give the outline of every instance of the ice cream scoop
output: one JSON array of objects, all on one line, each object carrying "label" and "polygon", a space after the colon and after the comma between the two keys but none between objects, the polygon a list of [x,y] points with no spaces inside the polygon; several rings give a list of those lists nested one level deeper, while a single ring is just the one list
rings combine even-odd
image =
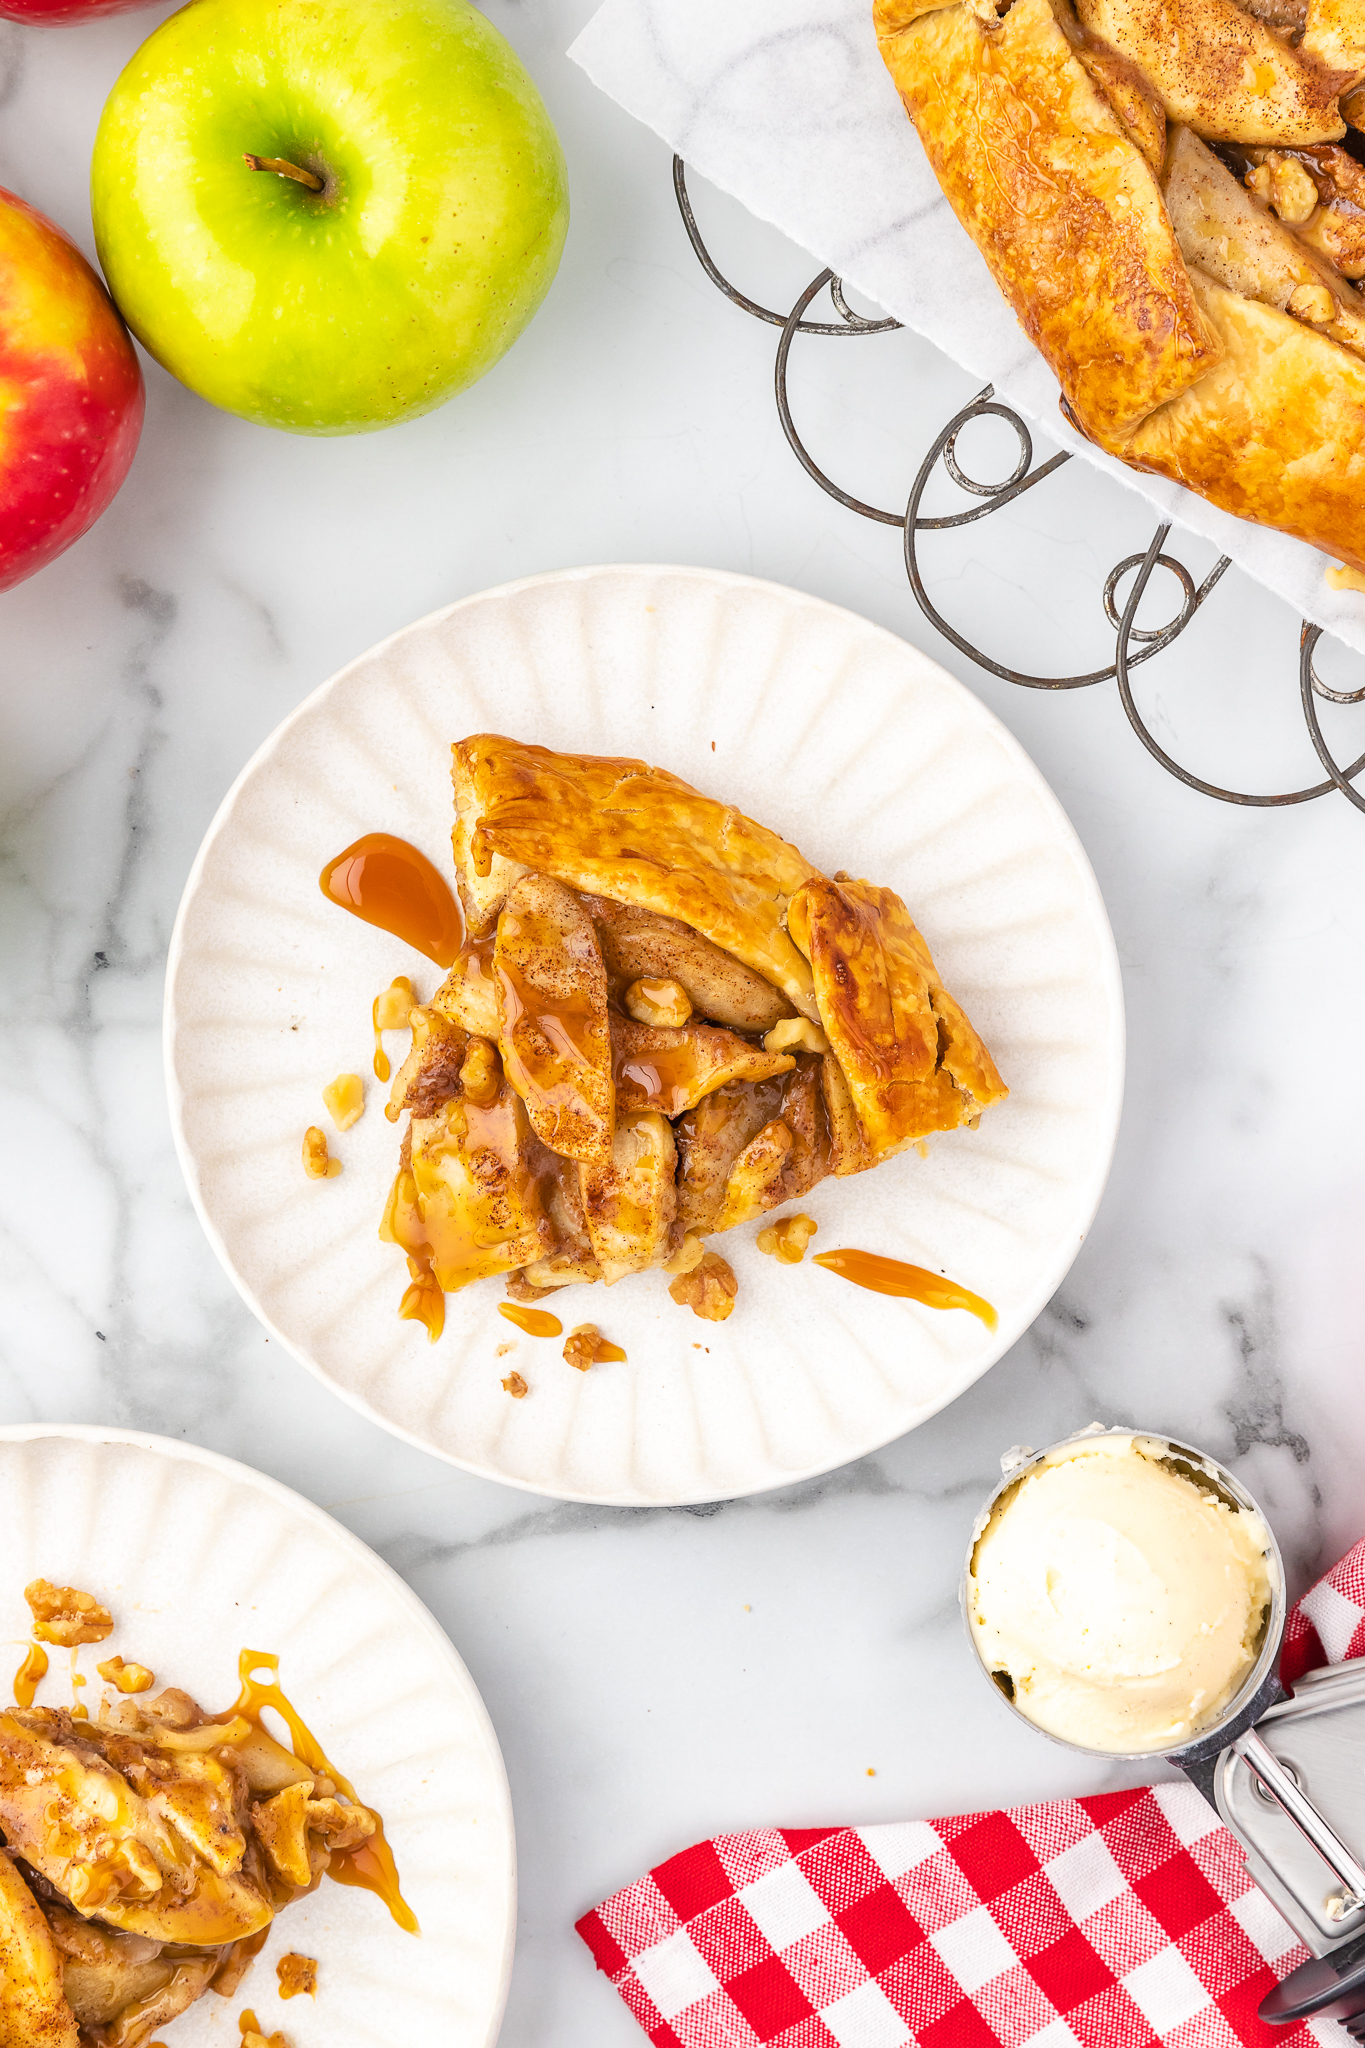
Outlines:
[{"label": "ice cream scoop", "polygon": [[977,1522],[963,1598],[972,1641],[987,1671],[1021,1714],[1053,1737],[1091,1751],[1124,1755],[1178,1751],[1217,1725],[1260,1675],[1282,1586],[1278,1555],[1270,1531],[1247,1496],[1201,1454],[1154,1436],[1114,1431],[1082,1434],[1050,1449],[1012,1474]]}]

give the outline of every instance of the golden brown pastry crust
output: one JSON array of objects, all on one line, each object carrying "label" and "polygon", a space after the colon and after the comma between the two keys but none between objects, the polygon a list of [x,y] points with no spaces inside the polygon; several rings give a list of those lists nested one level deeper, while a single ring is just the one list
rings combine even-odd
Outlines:
[{"label": "golden brown pastry crust", "polygon": [[928,950],[901,900],[890,891],[864,882],[835,883],[821,879],[810,883],[793,904],[792,920],[811,961],[822,1021],[873,1164],[931,1133],[970,1123],[1007,1092],[988,1050],[940,979]]},{"label": "golden brown pastry crust", "polygon": [[677,918],[777,986],[802,1013],[813,1016],[809,971],[784,930],[786,902],[815,870],[796,848],[730,806],[703,795],[672,775],[637,760],[565,755],[485,733],[455,744],[455,780],[461,810],[453,843],[457,868],[470,890],[483,889],[483,915],[495,908],[487,891],[498,859],[554,878],[580,890]]},{"label": "golden brown pastry crust", "polygon": [[1341,346],[1277,309],[1235,294],[1195,271],[1192,278],[1207,316],[1224,341],[1224,359],[1199,385],[1153,415],[1112,451],[1137,467],[1171,478],[1240,516],[1279,528],[1365,571],[1365,363]]},{"label": "golden brown pastry crust", "polygon": [[[928,1130],[955,1127],[1005,1091],[979,1039],[939,982],[929,952],[896,897],[865,884],[828,884],[794,847],[732,809],[637,761],[561,755],[489,734],[455,746],[462,888],[483,923],[429,1006],[412,1009],[413,1051],[395,1079],[389,1113],[413,1112],[380,1233],[407,1253],[412,1283],[399,1310],[440,1330],[430,1297],[500,1273],[520,1301],[575,1281],[613,1281],[656,1266],[683,1280],[703,1256],[702,1238],[804,1194],[828,1173],[857,1173]],[[649,1023],[624,1009],[645,970],[672,984],[684,1025]],[[890,1065],[877,1092],[864,1068],[889,1002],[894,1010]],[[911,1016],[923,1029],[913,1061],[908,1050]]]},{"label": "golden brown pastry crust", "polygon": [[1162,203],[1154,172],[1079,61],[1044,0],[1016,0],[1002,19],[986,19],[966,6],[945,7],[879,39],[882,53],[941,185],[1029,336],[1051,366],[1074,413],[1092,432],[1114,438],[1193,383],[1217,360],[1218,341],[1202,316]]}]

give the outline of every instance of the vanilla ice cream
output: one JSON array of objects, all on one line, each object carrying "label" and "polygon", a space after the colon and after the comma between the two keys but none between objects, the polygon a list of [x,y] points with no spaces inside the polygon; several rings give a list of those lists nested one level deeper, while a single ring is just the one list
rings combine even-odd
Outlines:
[{"label": "vanilla ice cream", "polygon": [[1271,1538],[1261,1518],[1220,1496],[1195,1463],[1159,1439],[1114,1433],[1073,1440],[1050,1451],[997,1500],[975,1542],[967,1583],[968,1623],[983,1663],[1022,1713],[1048,1733],[1086,1748],[1120,1754],[1174,1750],[1217,1720],[1248,1677],[1260,1653],[1278,1574]]}]

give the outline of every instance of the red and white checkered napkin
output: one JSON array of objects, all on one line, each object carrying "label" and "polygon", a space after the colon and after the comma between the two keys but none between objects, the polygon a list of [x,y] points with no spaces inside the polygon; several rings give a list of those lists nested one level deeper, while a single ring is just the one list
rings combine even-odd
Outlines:
[{"label": "red and white checkered napkin", "polygon": [[[718,1837],[680,1853],[582,1918],[577,1929],[657,2048],[1101,2048],[1298,2048],[1345,2039],[1332,2021],[1272,2030],[1257,2019],[1259,2000],[1307,1954],[1247,1875],[1238,1846],[1194,1787],[1184,1783],[924,1822],[837,1829],[764,1830]],[[1315,1665],[1365,1654],[1365,1542],[1360,1543],[1296,1607],[1287,1630],[1281,1668],[1287,1683]]]}]

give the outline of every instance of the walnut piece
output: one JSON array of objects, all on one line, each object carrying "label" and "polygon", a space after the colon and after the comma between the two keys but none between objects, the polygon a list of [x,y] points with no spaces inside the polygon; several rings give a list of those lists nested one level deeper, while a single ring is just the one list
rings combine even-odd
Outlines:
[{"label": "walnut piece", "polygon": [[318,1966],[315,1959],[291,1951],[279,1959],[276,1964],[280,1998],[288,1999],[298,1995],[316,1996]]},{"label": "walnut piece", "polygon": [[688,1231],[677,1248],[663,1264],[662,1270],[672,1275],[683,1275],[691,1272],[700,1264],[706,1253],[704,1238]]},{"label": "walnut piece", "polygon": [[155,1675],[149,1668],[135,1662],[126,1662],[121,1656],[117,1655],[96,1665],[98,1674],[125,1695],[134,1695],[149,1691],[155,1682]]},{"label": "walnut piece", "polygon": [[470,1039],[460,1073],[460,1084],[466,1098],[478,1107],[488,1107],[497,1099],[501,1083],[501,1067],[496,1048],[485,1038],[475,1036]]},{"label": "walnut piece", "polygon": [[737,1279],[727,1261],[715,1252],[707,1251],[698,1265],[672,1282],[668,1292],[676,1304],[691,1308],[694,1314],[707,1320],[724,1321],[731,1314],[737,1292]]},{"label": "walnut piece", "polygon": [[796,1264],[803,1260],[809,1242],[819,1227],[815,1220],[804,1214],[794,1214],[777,1220],[757,1234],[757,1247],[761,1252],[776,1257],[782,1264]]},{"label": "walnut piece", "polygon": [[70,1587],[60,1588],[39,1577],[26,1586],[25,1597],[34,1617],[34,1635],[37,1640],[67,1648],[102,1642],[112,1633],[113,1621],[108,1609],[89,1594]]},{"label": "walnut piece", "polygon": [[1319,197],[1317,185],[1304,167],[1292,158],[1273,150],[1265,159],[1265,168],[1268,173],[1268,198],[1275,211],[1286,225],[1293,227],[1305,225],[1317,208]]},{"label": "walnut piece", "polygon": [[790,1053],[806,1051],[820,1056],[830,1051],[829,1038],[820,1027],[805,1017],[783,1019],[767,1033],[763,1040],[764,1050],[770,1053]]},{"label": "walnut piece", "polygon": [[587,1372],[595,1363],[624,1362],[627,1355],[623,1349],[602,1337],[597,1326],[586,1322],[572,1330],[564,1345],[563,1354],[566,1363],[580,1371]]},{"label": "walnut piece", "polygon": [[364,1087],[360,1077],[354,1073],[340,1074],[322,1090],[323,1102],[338,1131],[344,1133],[358,1121],[364,1110]]},{"label": "walnut piece", "polygon": [[341,1161],[329,1157],[326,1135],[320,1127],[312,1126],[305,1132],[302,1151],[303,1165],[308,1177],[315,1179],[333,1178],[343,1171]]},{"label": "walnut piece", "polygon": [[399,977],[375,999],[373,1007],[373,1021],[376,1032],[401,1029],[406,1027],[415,1004],[415,995],[412,983],[407,977]]},{"label": "walnut piece", "polygon": [[1326,284],[1311,283],[1298,285],[1289,297],[1287,308],[1290,314],[1311,325],[1322,326],[1330,324],[1338,313],[1337,298]]},{"label": "walnut piece", "polygon": [[685,988],[676,979],[645,976],[632,981],[624,993],[624,1007],[635,1021],[653,1027],[680,1028],[688,1023],[693,1013],[693,1004]]},{"label": "walnut piece", "polygon": [[524,1398],[528,1391],[528,1384],[522,1375],[514,1369],[501,1383],[504,1389],[513,1398],[519,1400]]}]

